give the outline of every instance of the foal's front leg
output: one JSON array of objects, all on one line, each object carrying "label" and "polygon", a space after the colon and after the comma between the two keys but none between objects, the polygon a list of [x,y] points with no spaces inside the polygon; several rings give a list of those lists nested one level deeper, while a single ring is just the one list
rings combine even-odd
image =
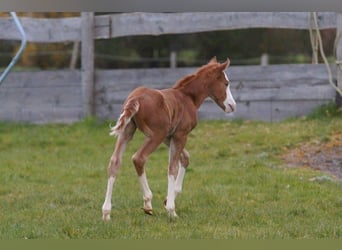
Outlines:
[{"label": "foal's front leg", "polygon": [[[189,162],[189,152],[184,148],[180,155],[180,159],[178,163],[179,167],[178,168],[178,172],[177,177],[175,181],[175,199],[180,192],[181,194],[183,182],[186,171],[187,166],[188,168]],[[164,140],[164,142],[169,148],[170,146],[170,141],[172,141],[168,138],[167,140]],[[166,199],[164,202],[164,206],[166,206]]]},{"label": "foal's front leg", "polygon": [[183,150],[180,156],[178,172],[177,177],[175,183],[175,199],[180,192],[181,194],[183,182],[186,170],[189,164],[189,154],[187,150],[183,149]]},{"label": "foal's front leg", "polygon": [[181,167],[178,171],[178,176],[176,179],[177,173],[177,165],[180,161],[182,152],[187,138],[183,138],[177,139],[173,138],[170,142],[169,160],[168,179],[168,189],[166,202],[165,207],[171,217],[177,217],[175,209],[175,201],[176,195],[180,192],[185,172],[185,168]]}]

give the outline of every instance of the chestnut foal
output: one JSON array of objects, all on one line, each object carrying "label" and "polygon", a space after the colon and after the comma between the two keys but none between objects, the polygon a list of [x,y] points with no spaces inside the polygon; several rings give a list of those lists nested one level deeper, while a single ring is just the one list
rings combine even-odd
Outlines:
[{"label": "chestnut foal", "polygon": [[121,164],[122,156],[127,144],[132,138],[137,128],[145,134],[145,139],[143,144],[139,150],[134,154],[132,158],[139,180],[143,194],[144,205],[143,208],[146,213],[152,215],[152,193],[149,187],[144,167],[149,155],[163,142],[169,147],[168,185],[166,201],[164,203],[166,209],[171,217],[177,217],[175,209],[175,198],[181,192],[184,175],[189,162],[189,154],[185,148],[187,137],[190,132],[196,125],[198,121],[198,116],[197,111],[205,99],[209,97],[215,101],[218,106],[228,113],[235,110],[236,104],[230,92],[228,76],[224,72],[230,63],[229,58],[223,63],[218,63],[215,56],[209,63],[201,67],[193,74],[186,76],[178,81],[172,88],[160,90],[139,87],[132,92],[127,98],[123,106],[121,114],[115,126],[111,128],[110,135],[114,135],[118,136],[114,151],[111,157],[108,168],[108,181],[106,195],[104,203],[102,207],[103,220],[109,220],[112,206],[111,201],[113,186]]}]

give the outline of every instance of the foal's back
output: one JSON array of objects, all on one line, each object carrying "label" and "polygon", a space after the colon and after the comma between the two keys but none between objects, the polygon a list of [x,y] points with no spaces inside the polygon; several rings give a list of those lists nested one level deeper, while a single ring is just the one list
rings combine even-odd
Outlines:
[{"label": "foal's back", "polygon": [[190,120],[197,120],[196,114],[196,107],[191,107],[193,103],[188,103],[188,101],[180,91],[171,88],[160,90],[143,87],[137,87],[128,97],[124,105],[124,106],[133,101],[137,101],[139,104],[139,109],[132,119],[138,129],[147,135],[150,136],[160,132],[160,135],[169,136],[174,133],[177,128],[186,129],[182,124],[186,124],[190,131],[194,125],[189,123]]}]

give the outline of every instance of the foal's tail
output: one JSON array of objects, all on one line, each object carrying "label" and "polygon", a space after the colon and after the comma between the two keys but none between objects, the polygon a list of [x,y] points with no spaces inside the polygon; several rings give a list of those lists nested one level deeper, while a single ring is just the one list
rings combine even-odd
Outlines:
[{"label": "foal's tail", "polygon": [[123,110],[115,126],[110,128],[110,135],[113,136],[117,136],[121,134],[124,130],[129,122],[130,122],[132,117],[138,112],[139,108],[139,104],[138,100],[130,100],[124,105]]}]

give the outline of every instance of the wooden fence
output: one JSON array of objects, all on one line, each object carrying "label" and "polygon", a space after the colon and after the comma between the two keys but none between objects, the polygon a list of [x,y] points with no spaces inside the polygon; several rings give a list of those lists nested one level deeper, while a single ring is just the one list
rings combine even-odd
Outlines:
[{"label": "wooden fence", "polygon": [[[327,84],[327,74],[324,65],[275,65],[266,67],[254,66],[235,66],[229,67],[227,71],[231,82],[231,90],[234,97],[237,102],[237,110],[234,115],[227,115],[210,100],[206,100],[198,112],[201,119],[228,119],[235,118],[254,119],[268,121],[277,121],[292,116],[301,116],[306,114],[319,105],[334,100],[335,94],[334,90]],[[165,88],[170,86],[183,75],[193,72],[196,68],[179,68],[177,69],[150,69],[106,71],[98,71],[96,75],[97,83],[96,114],[102,118],[114,118],[118,117],[121,106],[124,99],[131,90],[138,86],[149,86],[157,88]]]},{"label": "wooden fence", "polygon": [[[37,123],[58,122],[73,122],[81,119],[87,115],[94,115],[102,119],[116,119],[119,114],[123,100],[132,89],[141,85],[159,88],[169,87],[179,78],[196,70],[191,68],[162,69],[98,70],[94,69],[94,39],[102,39],[123,36],[149,34],[153,35],[247,28],[275,28],[308,29],[308,13],[294,12],[285,12],[247,13],[175,13],[171,14],[145,13],[137,13],[96,16],[91,13],[82,13],[81,17],[57,19],[43,19],[21,18],[29,42],[51,42],[82,41],[82,70],[43,71],[33,72],[12,72],[0,88],[0,120],[25,121]],[[334,100],[335,92],[328,82],[328,75],[324,65],[271,65],[267,66],[231,66],[227,71],[232,83],[232,91],[238,106],[234,118],[255,119],[269,121],[277,121],[288,117],[305,115],[318,105]],[[318,13],[319,29],[335,28],[342,31],[342,15],[335,13]],[[227,116],[211,101],[207,100],[199,111],[201,119],[231,119],[233,116]],[[0,32],[0,39],[20,39],[10,19],[0,19],[0,29],[7,32]],[[331,65],[334,77],[339,85],[342,81],[339,66]],[[342,45],[339,39],[337,50],[337,59],[342,60]]]}]

